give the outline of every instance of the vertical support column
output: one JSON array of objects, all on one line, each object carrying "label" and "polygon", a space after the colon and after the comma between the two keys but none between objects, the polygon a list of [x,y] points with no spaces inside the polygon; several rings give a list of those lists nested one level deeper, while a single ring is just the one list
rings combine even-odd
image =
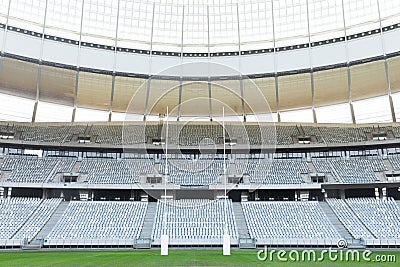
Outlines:
[{"label": "vertical support column", "polygon": [[210,69],[211,60],[210,41],[210,24],[209,9],[209,5],[207,5],[207,40],[208,58],[208,82],[207,80],[208,88],[209,105],[210,115],[210,121],[213,121],[213,117],[212,98],[212,87]]},{"label": "vertical support column", "polygon": [[279,95],[279,85],[278,81],[277,64],[276,45],[275,23],[274,12],[274,0],[271,0],[271,11],[273,36],[273,45],[274,65],[274,72],[275,86],[276,102],[277,114],[277,118],[278,122],[281,122],[280,114]]},{"label": "vertical support column", "polygon": [[382,199],[387,200],[387,189],[388,188],[384,187],[381,189],[382,193]]},{"label": "vertical support column", "polygon": [[375,197],[377,200],[381,198],[381,195],[380,188],[376,188],[378,187],[374,188]]},{"label": "vertical support column", "polygon": [[47,188],[43,188],[42,195],[42,199],[47,199],[49,194],[49,189]]},{"label": "vertical support column", "polygon": [[181,113],[181,106],[182,98],[183,80],[181,76],[179,82],[179,87],[178,104],[178,112],[177,121],[181,120],[180,119]]},{"label": "vertical support column", "polygon": [[182,74],[183,62],[183,50],[184,32],[184,25],[185,9],[185,5],[183,5],[182,15],[182,19],[181,42],[181,49],[180,58],[181,62],[180,71],[180,82],[179,87],[178,106],[178,110],[177,121],[179,121],[181,114],[181,102],[182,98],[183,80]]},{"label": "vertical support column", "polygon": [[110,101],[110,106],[109,111],[108,122],[111,122],[112,118],[112,107],[114,95],[115,81],[116,74],[115,71],[113,71],[112,76],[111,92]]},{"label": "vertical support column", "polygon": [[153,3],[152,20],[151,32],[150,41],[149,63],[149,75],[147,85],[146,91],[147,89],[146,96],[145,105],[143,121],[145,121],[147,120],[148,112],[148,108],[149,96],[151,87],[152,67],[152,60],[153,46],[153,42],[154,24],[155,4],[156,3]]},{"label": "vertical support column", "polygon": [[311,41],[310,23],[309,14],[309,0],[306,0],[307,12],[307,20],[308,40],[308,49],[309,53],[310,71],[310,75],[311,89],[312,99],[311,104],[312,108],[313,120],[314,123],[317,123],[317,119],[315,109],[315,99],[314,94],[315,96],[314,81],[314,77],[312,56]]},{"label": "vertical support column", "polygon": [[387,60],[387,56],[386,51],[385,44],[383,36],[383,31],[381,15],[380,8],[379,0],[377,0],[378,13],[379,17],[380,33],[381,42],[382,52],[384,59],[385,73],[388,89],[388,96],[390,107],[391,112],[392,122],[396,122],[396,116],[394,108],[393,100],[392,98],[391,85],[389,73],[389,68]]},{"label": "vertical support column", "polygon": [[343,25],[345,42],[346,52],[347,73],[348,88],[349,98],[349,104],[351,113],[352,123],[355,124],[356,122],[356,120],[353,106],[352,99],[352,93],[351,78],[350,63],[349,54],[348,43],[347,32],[345,15],[344,2],[344,0],[342,0],[342,9]]},{"label": "vertical support column", "polygon": [[208,77],[208,95],[209,99],[210,115],[210,121],[213,121],[213,117],[212,100],[212,86],[211,79],[212,78]]},{"label": "vertical support column", "polygon": [[244,98],[244,91],[243,78],[241,70],[241,40],[240,29],[239,12],[239,8],[238,3],[236,4],[237,10],[237,17],[238,45],[239,55],[238,53],[239,67],[239,81],[241,100],[241,105],[242,111],[243,121],[246,122],[245,103]]},{"label": "vertical support column", "polygon": [[34,107],[32,117],[32,122],[35,122],[40,93],[41,72],[42,60],[43,56],[44,38],[46,25],[47,11],[48,4],[48,0],[46,0],[45,9],[44,15],[42,32],[41,41],[40,53],[38,65],[38,69],[36,87],[36,94]]},{"label": "vertical support column", "polygon": [[79,86],[79,82],[80,64],[80,58],[81,48],[82,38],[83,20],[84,8],[85,0],[83,0],[82,3],[81,17],[80,26],[79,36],[78,51],[77,60],[76,79],[75,85],[74,100],[74,106],[71,121],[74,122],[75,120],[77,105],[77,98]]},{"label": "vertical support column", "polygon": [[6,38],[8,29],[9,20],[9,16],[11,7],[11,2],[13,1],[9,0],[8,6],[7,13],[6,21],[4,31],[3,42],[1,50],[1,56],[5,55],[4,54],[5,46],[6,42]]},{"label": "vertical support column", "polygon": [[73,110],[72,115],[71,122],[74,122],[75,120],[76,111],[77,103],[78,84],[79,82],[79,67],[77,67],[76,70],[75,84],[74,97]]},{"label": "vertical support column", "polygon": [[113,68],[112,77],[112,84],[111,89],[110,104],[108,121],[111,122],[112,118],[113,105],[114,93],[115,87],[116,67],[117,54],[118,36],[119,23],[120,7],[120,0],[118,0],[117,11],[116,29],[115,33],[114,50]]},{"label": "vertical support column", "polygon": [[339,189],[339,191],[340,199],[344,200],[345,198],[345,189]]}]

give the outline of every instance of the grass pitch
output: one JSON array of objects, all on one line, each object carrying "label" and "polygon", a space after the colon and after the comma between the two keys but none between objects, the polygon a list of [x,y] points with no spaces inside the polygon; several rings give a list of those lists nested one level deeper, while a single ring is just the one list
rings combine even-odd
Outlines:
[{"label": "grass pitch", "polygon": [[[139,266],[144,266],[146,267],[155,266],[239,266],[303,266],[307,267],[316,266],[399,266],[400,258],[400,252],[396,251],[373,251],[370,257],[373,261],[367,262],[362,260],[358,262],[340,261],[330,261],[328,258],[321,262],[305,261],[294,262],[289,260],[288,262],[279,262],[275,257],[273,262],[268,261],[260,261],[257,257],[257,250],[231,250],[231,256],[222,256],[222,250],[169,250],[169,256],[160,256],[160,250],[134,250],[130,251],[50,251],[28,252],[0,252],[0,266],[44,266],[58,266],[62,267],[77,266]],[[378,255],[384,255],[383,257],[387,258],[392,255],[395,257],[395,262],[391,259],[392,262],[376,262],[374,258]],[[321,252],[317,252],[318,257]]]}]

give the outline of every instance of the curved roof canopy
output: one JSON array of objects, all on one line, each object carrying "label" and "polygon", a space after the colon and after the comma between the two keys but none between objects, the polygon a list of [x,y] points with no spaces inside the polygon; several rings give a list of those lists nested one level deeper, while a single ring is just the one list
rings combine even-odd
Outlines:
[{"label": "curved roof canopy", "polygon": [[312,42],[358,33],[398,23],[400,14],[400,2],[396,0],[182,0],[46,0],[0,0],[0,23],[51,35],[94,43],[138,49],[150,49],[163,51],[188,52],[218,52],[260,49]]},{"label": "curved roof canopy", "polygon": [[[143,120],[144,116],[156,116],[163,113],[167,105],[176,118],[199,116],[206,120],[221,116],[221,101],[230,107],[234,115],[246,115],[249,122],[254,113],[276,121],[327,122],[377,122],[400,121],[400,58],[399,54],[400,0],[143,0],[0,0],[0,99],[3,104],[0,108],[0,120],[45,121],[65,121],[124,120],[126,110],[135,115],[135,120]],[[235,74],[223,75],[216,69],[212,76],[226,76],[207,82],[208,75],[180,82],[178,76],[166,79],[172,66],[191,63],[198,64],[205,62],[231,67]],[[180,55],[195,53],[205,54],[209,59],[164,57],[149,51],[170,51]],[[242,56],[212,57],[212,53],[229,52]],[[121,51],[120,47],[141,52],[147,50],[144,55]],[[249,88],[257,88],[260,98],[249,92]],[[265,49],[271,51],[262,55],[252,51]],[[292,51],[279,50],[288,46],[295,47]],[[140,100],[131,105],[132,96]],[[245,79],[236,70],[250,77]],[[265,98],[268,105],[258,99]],[[198,67],[192,71],[198,75]],[[228,94],[226,88],[230,88],[232,93]]]}]

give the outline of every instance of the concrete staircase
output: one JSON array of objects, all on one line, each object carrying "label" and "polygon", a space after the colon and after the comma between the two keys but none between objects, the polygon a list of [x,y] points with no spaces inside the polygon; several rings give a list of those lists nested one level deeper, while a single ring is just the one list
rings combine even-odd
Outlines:
[{"label": "concrete staircase", "polygon": [[388,171],[392,171],[393,169],[392,165],[391,164],[388,159],[384,159],[383,161],[385,166],[386,167]]},{"label": "concrete staircase", "polygon": [[250,238],[250,236],[248,230],[246,221],[244,216],[242,207],[240,202],[234,202],[232,203],[234,215],[239,238]]},{"label": "concrete staircase", "polygon": [[72,172],[73,173],[77,173],[80,166],[82,162],[80,161],[76,161],[76,162],[73,167]]},{"label": "concrete staircase", "polygon": [[41,238],[46,239],[47,236],[54,227],[55,225],[59,220],[66,209],[69,203],[69,201],[62,201],[50,218],[37,235],[36,238]]},{"label": "concrete staircase", "polygon": [[149,202],[147,208],[146,214],[144,220],[142,230],[140,236],[140,238],[144,238],[146,239],[151,238],[153,225],[154,223],[155,216],[157,205],[157,203],[155,202]]},{"label": "concrete staircase", "polygon": [[311,172],[316,173],[317,171],[313,163],[310,161],[311,162],[307,162],[307,164]]},{"label": "concrete staircase", "polygon": [[320,206],[323,210],[327,217],[338,232],[342,238],[347,239],[353,239],[353,237],[349,232],[339,220],[334,212],[327,202],[323,201],[325,202],[319,202]]}]

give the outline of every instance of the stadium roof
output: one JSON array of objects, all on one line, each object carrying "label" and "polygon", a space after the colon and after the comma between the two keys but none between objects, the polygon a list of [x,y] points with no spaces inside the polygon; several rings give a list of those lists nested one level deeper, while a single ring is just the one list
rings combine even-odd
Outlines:
[{"label": "stadium roof", "polygon": [[307,43],[310,35],[311,41],[316,41],[345,36],[344,29],[349,35],[379,28],[382,20],[383,27],[398,23],[400,14],[400,5],[398,0],[254,0],[84,0],[34,0],[0,0],[0,22],[5,23],[8,15],[8,25],[41,32],[45,24],[45,33],[66,38],[114,46],[116,37],[120,46],[137,49],[147,49],[151,42],[154,49],[179,52],[182,47],[188,52],[206,52],[210,49],[217,51],[237,51],[240,42],[241,50],[263,49],[274,46],[274,41],[277,47]]},{"label": "stadium roof", "polygon": [[[10,120],[36,121],[107,120],[122,120],[134,93],[142,99],[131,111],[142,121],[144,115],[157,115],[164,112],[167,105],[172,109],[193,98],[202,99],[201,104],[178,108],[177,116],[200,116],[204,119],[221,115],[219,101],[223,101],[239,115],[263,114],[264,103],[249,94],[249,86],[257,86],[268,102],[268,109],[274,121],[329,122],[388,122],[400,117],[400,53],[400,2],[396,0],[222,0],[149,1],[129,0],[0,0],[0,98],[4,104],[0,110],[0,120]],[[215,72],[198,70],[201,62],[225,67],[225,69],[214,67]],[[257,104],[250,104],[252,111],[242,101],[247,101],[252,97]],[[230,88],[233,94],[221,88]],[[198,64],[189,69],[190,64]]]}]

